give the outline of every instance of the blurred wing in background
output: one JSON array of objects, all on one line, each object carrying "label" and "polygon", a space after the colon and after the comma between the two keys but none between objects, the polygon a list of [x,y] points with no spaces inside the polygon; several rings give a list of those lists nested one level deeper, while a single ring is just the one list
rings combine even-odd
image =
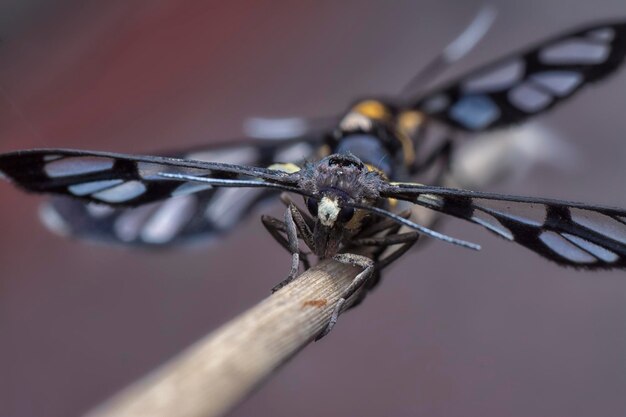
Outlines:
[{"label": "blurred wing in background", "polygon": [[[189,183],[161,186],[150,202],[138,195],[149,192],[139,178],[111,178],[103,164],[111,163],[106,159],[99,160],[91,158],[92,165],[82,165],[83,172],[91,176],[90,181],[68,187],[75,197],[99,196],[100,200],[83,201],[75,198],[55,196],[50,200],[43,203],[40,212],[41,219],[47,227],[58,234],[107,243],[151,247],[159,247],[204,241],[228,231],[277,191],[264,188],[214,188],[207,184]],[[168,156],[189,160],[257,166],[268,166],[275,162],[285,162],[300,161],[313,155],[321,142],[321,137],[271,141],[251,140],[190,150],[182,152],[167,152]],[[137,192],[137,207],[115,207],[115,197],[125,196],[128,197]],[[93,177],[99,162],[106,178]],[[71,166],[68,162],[81,162],[65,158],[65,167]],[[54,165],[48,165],[48,171],[55,173]],[[182,173],[199,173],[186,169]],[[0,169],[6,169],[0,160]],[[237,174],[228,176],[237,179]],[[69,178],[75,182],[77,177]],[[63,166],[58,162],[59,170]],[[90,166],[94,171],[88,172]],[[161,181],[166,184],[171,181]]]},{"label": "blurred wing in background", "polygon": [[408,107],[422,111],[445,123],[465,131],[481,131],[502,127],[521,122],[532,116],[545,112],[575,93],[585,85],[600,80],[613,72],[622,62],[626,54],[626,21],[596,25],[551,39],[525,51],[509,56],[470,73],[440,89],[430,92]]}]

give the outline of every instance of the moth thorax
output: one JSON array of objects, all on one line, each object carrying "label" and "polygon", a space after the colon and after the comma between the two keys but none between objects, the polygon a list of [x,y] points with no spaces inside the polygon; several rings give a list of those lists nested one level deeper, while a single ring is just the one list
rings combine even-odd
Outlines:
[{"label": "moth thorax", "polygon": [[337,219],[340,209],[337,199],[333,199],[327,196],[323,196],[319,202],[318,207],[318,218],[322,224],[327,227],[333,227]]}]

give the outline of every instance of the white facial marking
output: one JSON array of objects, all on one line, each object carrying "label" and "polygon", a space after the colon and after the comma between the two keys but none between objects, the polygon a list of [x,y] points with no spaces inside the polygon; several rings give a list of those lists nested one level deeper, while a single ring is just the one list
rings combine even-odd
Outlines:
[{"label": "white facial marking", "polygon": [[112,168],[114,164],[114,159],[103,157],[90,157],[70,157],[54,160],[46,164],[44,168],[45,173],[50,177],[53,178],[78,175],[104,171]]},{"label": "white facial marking", "polygon": [[330,199],[329,197],[323,196],[318,205],[318,217],[323,226],[331,227],[335,224],[338,215],[340,211],[340,208],[336,200]]},{"label": "white facial marking", "polygon": [[102,201],[110,203],[118,203],[128,201],[142,194],[146,191],[145,185],[138,181],[133,180],[94,194],[93,197]]},{"label": "white facial marking", "polygon": [[79,184],[75,184],[68,187],[68,190],[74,195],[79,196],[83,196],[87,195],[103,190],[107,189],[120,184],[124,181],[120,179],[116,179],[114,180],[108,180],[96,181]]},{"label": "white facial marking", "polygon": [[546,64],[591,64],[604,62],[609,54],[609,46],[603,45],[579,39],[568,39],[548,47],[541,51],[539,55],[542,62]]},{"label": "white facial marking", "polygon": [[165,243],[171,240],[187,223],[193,214],[196,207],[196,197],[192,195],[187,195],[182,197],[167,199],[148,220],[141,231],[140,235],[143,241],[150,243]]},{"label": "white facial marking", "polygon": [[522,77],[524,70],[524,60],[518,59],[506,63],[498,67],[484,73],[479,74],[467,80],[464,84],[464,90],[469,93],[479,93],[499,91],[508,88],[516,82]]}]

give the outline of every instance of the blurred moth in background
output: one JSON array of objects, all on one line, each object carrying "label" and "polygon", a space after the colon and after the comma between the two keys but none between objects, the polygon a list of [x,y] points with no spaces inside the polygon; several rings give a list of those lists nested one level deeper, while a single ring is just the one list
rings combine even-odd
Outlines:
[{"label": "blurred moth in background", "polygon": [[[626,268],[626,210],[551,199],[512,196],[445,187],[441,185],[453,147],[453,135],[459,132],[480,133],[517,124],[551,109],[587,85],[611,74],[622,62],[626,54],[626,21],[598,24],[561,35],[482,67],[444,86],[423,93],[415,91],[447,65],[464,55],[483,36],[494,17],[492,10],[483,10],[465,32],[420,72],[397,98],[358,100],[341,116],[316,119],[252,119],[245,128],[258,139],[155,156],[136,156],[113,153],[55,149],[27,150],[0,155],[0,170],[4,177],[26,190],[60,195],[44,206],[41,217],[48,226],[63,234],[102,241],[148,247],[173,245],[203,239],[229,230],[260,203],[278,191],[303,195],[307,211],[302,210],[286,195],[282,199],[287,206],[283,220],[263,215],[263,223],[274,238],[293,255],[289,277],[275,287],[275,291],[296,277],[301,262],[308,266],[307,254],[299,249],[300,239],[318,258],[331,258],[363,268],[336,305],[331,321],[321,334],[327,334],[347,305],[346,300],[361,289],[369,289],[378,281],[380,271],[408,250],[422,235],[471,249],[480,249],[476,244],[445,235],[410,220],[410,212],[397,210],[400,201],[473,222],[558,264],[591,270]],[[434,126],[444,127],[447,133],[436,147],[427,147],[426,132]],[[432,186],[408,181],[430,171]],[[376,247],[370,257],[351,253],[355,247]],[[415,231],[401,232],[402,225]]]}]

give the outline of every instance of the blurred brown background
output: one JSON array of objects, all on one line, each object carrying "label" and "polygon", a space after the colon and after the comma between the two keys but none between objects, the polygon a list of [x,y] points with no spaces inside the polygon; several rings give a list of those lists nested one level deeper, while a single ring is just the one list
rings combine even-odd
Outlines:
[{"label": "blurred brown background", "polygon": [[[327,2],[229,1],[71,1],[4,0],[0,6],[0,86],[0,152],[33,147],[71,147],[136,153],[240,137],[242,120],[251,116],[324,115],[342,111],[357,96],[395,93],[431,57],[462,30],[482,4],[478,1],[361,1]],[[321,342],[310,346],[233,413],[237,416],[626,416],[626,281],[624,272],[581,273],[563,269],[472,226],[448,222],[444,231],[483,244],[483,252],[475,253],[437,243],[401,259],[361,307],[343,316],[334,333]],[[36,218],[38,198],[24,194],[2,182],[0,192],[0,416],[72,416],[85,411],[268,294],[269,289],[288,272],[288,255],[268,237],[256,217],[219,242],[206,248],[152,253],[89,245],[58,238],[45,231]],[[585,91],[542,119],[580,149],[584,159],[577,169],[567,173],[540,167],[523,183],[495,190],[626,206],[626,73],[625,69],[607,82]],[[500,15],[489,35],[470,56],[441,76],[447,78],[544,37],[599,19],[626,18],[625,1],[493,1]]]}]

